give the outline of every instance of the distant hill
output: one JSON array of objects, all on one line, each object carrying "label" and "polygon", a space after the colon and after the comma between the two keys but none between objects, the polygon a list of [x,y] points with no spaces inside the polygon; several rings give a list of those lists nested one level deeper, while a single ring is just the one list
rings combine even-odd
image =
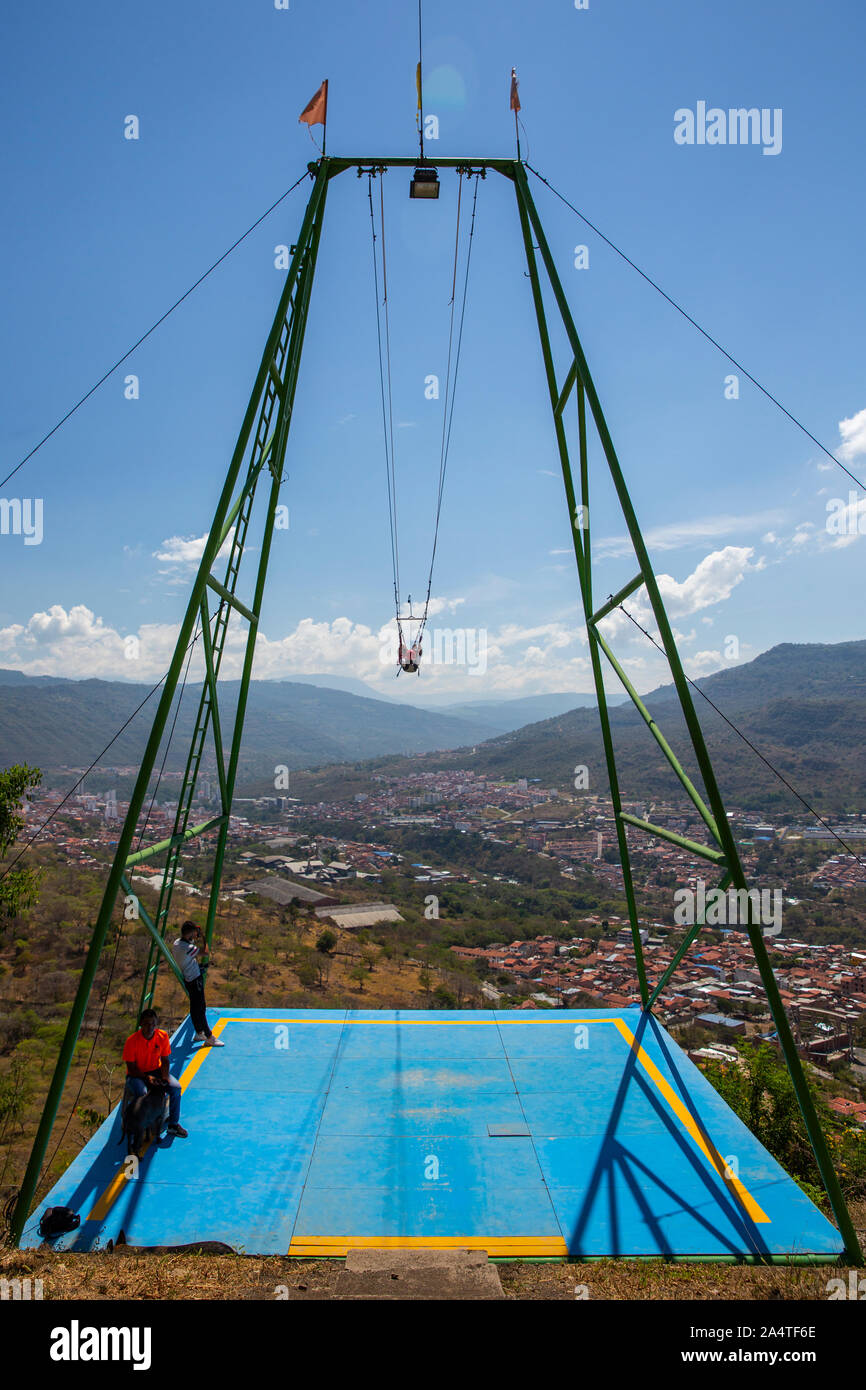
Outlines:
[{"label": "distant hill", "polygon": [[[277,762],[294,769],[478,744],[505,731],[513,731],[531,721],[591,701],[589,696],[566,694],[426,707],[381,695],[357,677],[321,675],[300,676],[289,681],[253,681],[248,705],[240,770],[241,778],[271,778]],[[32,677],[14,670],[0,669],[0,766],[26,760],[47,770],[89,766],[148,693],[149,686],[131,682]],[[154,695],[127,731],[119,737],[101,761],[108,766],[131,766],[140,759],[158,697]],[[166,771],[179,771],[185,737],[190,734],[202,686],[189,685],[185,694]],[[236,709],[238,682],[220,682],[225,712]]]},{"label": "distant hill", "polygon": [[[481,742],[496,730],[480,719],[462,718],[294,681],[252,681],[248,706],[239,776],[248,777],[272,776],[277,763],[294,769],[335,762],[352,762],[388,754],[446,749]],[[1,672],[0,677],[0,766],[24,761],[47,770],[89,766],[149,692],[150,686],[133,683],[20,676],[18,672]],[[156,693],[100,760],[104,766],[129,766],[140,761],[158,698]],[[170,772],[180,770],[201,694],[201,684],[187,686],[166,768]],[[220,682],[224,729],[237,704],[239,681]]]},{"label": "distant hill", "polygon": [[[545,720],[575,709],[597,706],[594,694],[558,693],[499,700],[481,700],[449,704],[439,707],[440,712],[456,717],[482,720],[495,728],[496,733],[507,733],[534,722]],[[620,704],[628,696],[615,696],[610,703]]]},{"label": "distant hill", "polygon": [[[425,709],[317,686],[311,682],[257,681],[252,682],[239,775],[239,784],[269,780],[277,763],[293,770],[376,761],[380,770],[399,770],[402,756],[423,754],[426,768],[468,767],[497,776],[539,778],[544,785],[571,787],[576,765],[588,766],[591,789],[607,790],[607,779],[596,708],[574,708],[491,736],[491,720],[513,719],[545,704],[591,698],[563,694],[508,701],[474,701],[439,709]],[[703,677],[697,684],[819,811],[866,810],[866,640],[837,644],[782,644],[743,665]],[[148,692],[148,686],[106,681],[73,681],[0,670],[0,766],[23,760],[48,770],[89,765]],[[806,810],[696,692],[694,697],[723,794],[730,806],[808,819]],[[625,799],[680,796],[679,785],[629,701],[610,710],[618,756]],[[701,782],[671,684],[644,697],[693,780]],[[140,760],[157,696],[101,759],[103,766],[128,766]],[[166,770],[178,772],[202,687],[188,686]],[[224,682],[221,687],[225,721],[236,706],[238,682]],[[362,767],[345,777],[355,787]],[[342,773],[327,781],[337,787]]]},{"label": "distant hill", "polygon": [[[781,644],[748,663],[704,677],[696,684],[818,811],[835,814],[848,810],[866,811],[866,640],[837,644]],[[544,785],[569,788],[576,765],[587,765],[591,789],[607,790],[606,768],[596,709],[577,709],[487,741],[470,754],[464,751],[424,758],[426,767],[468,767],[494,776],[539,778]],[[697,692],[692,693],[724,799],[729,806],[790,815],[808,822],[808,812]],[[629,702],[610,711],[624,799],[680,797],[683,792],[640,716]],[[666,685],[643,698],[695,784],[701,783],[685,725],[680,715],[673,685]]]},{"label": "distant hill", "polygon": [[[365,698],[391,702],[393,697],[386,693],[382,693],[361,679],[351,676],[333,675],[329,673],[311,675],[291,674],[284,683],[312,685],[324,689],[338,690]],[[405,703],[397,700],[393,702]]]}]

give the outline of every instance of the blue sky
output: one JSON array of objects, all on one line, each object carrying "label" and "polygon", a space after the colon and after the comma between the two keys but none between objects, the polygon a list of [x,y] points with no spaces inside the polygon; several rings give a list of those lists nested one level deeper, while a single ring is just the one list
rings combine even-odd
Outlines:
[{"label": "blue sky", "polygon": [[[861,477],[866,471],[866,386],[862,60],[866,14],[855,0],[637,4],[632,0],[546,0],[530,7],[509,0],[425,4],[425,107],[440,123],[427,155],[512,155],[509,72],[519,69],[525,156],[678,300]],[[301,172],[316,152],[297,116],[324,77],[330,78],[329,153],[414,154],[415,5],[341,0],[231,0],[124,7],[95,0],[87,6],[5,10],[2,17],[3,359],[0,387],[0,474],[2,478],[93,382]],[[591,688],[570,537],[512,189],[492,173],[481,186],[431,624],[485,633],[485,662],[428,665],[419,680],[395,680],[380,637],[391,616],[391,582],[366,182],[347,172],[332,183],[287,462],[290,529],[276,536],[256,675],[328,672],[359,676],[390,696],[420,702]],[[827,505],[855,486],[743,378],[738,400],[725,399],[726,361],[535,180],[532,186],[691,673],[749,659],[776,643],[859,639],[864,542],[852,507],[844,534],[827,533]],[[282,283],[273,248],[293,241],[304,209],[305,185],[275,212],[7,484],[0,497],[42,503],[42,543],[0,534],[0,665],[40,673],[150,680],[164,671],[193,570],[190,559],[210,520]],[[430,551],[443,403],[424,400],[425,376],[445,373],[457,178],[445,173],[439,204],[410,203],[405,172],[385,175],[403,591],[424,592]],[[676,144],[675,113],[701,103],[782,111],[782,146]],[[597,595],[617,589],[635,571],[596,449],[592,509]],[[647,643],[614,618],[609,625],[640,688],[650,689],[666,675]],[[140,377],[140,399],[124,400],[124,374]],[[140,139],[123,139],[126,115],[139,116]],[[241,633],[235,634],[224,670],[235,674]],[[138,659],[123,659],[126,637],[139,638]],[[588,269],[572,265],[579,244],[589,246]]]}]

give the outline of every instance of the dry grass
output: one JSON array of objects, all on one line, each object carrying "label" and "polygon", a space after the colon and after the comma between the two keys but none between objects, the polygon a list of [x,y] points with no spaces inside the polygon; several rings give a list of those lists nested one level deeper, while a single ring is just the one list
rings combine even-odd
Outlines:
[{"label": "dry grass", "polygon": [[[226,1300],[230,1301],[321,1298],[332,1297],[342,1262],[214,1254],[122,1252],[81,1254],[67,1252],[7,1250],[0,1255],[0,1278],[42,1280],[44,1300]],[[665,1300],[827,1301],[827,1282],[833,1278],[849,1279],[847,1269],[839,1267],[760,1267],[607,1260],[588,1264],[553,1264],[505,1263],[498,1266],[506,1298],[517,1300]]]}]

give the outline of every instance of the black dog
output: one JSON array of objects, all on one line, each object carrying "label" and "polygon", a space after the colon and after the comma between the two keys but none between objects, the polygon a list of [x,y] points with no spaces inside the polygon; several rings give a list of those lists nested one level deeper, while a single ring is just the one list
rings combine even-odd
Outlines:
[{"label": "black dog", "polygon": [[121,1110],[121,1143],[125,1136],[127,1143],[127,1154],[139,1153],[143,1147],[158,1138],[167,1107],[167,1091],[160,1087],[150,1087],[143,1096],[133,1097],[125,1090]]}]

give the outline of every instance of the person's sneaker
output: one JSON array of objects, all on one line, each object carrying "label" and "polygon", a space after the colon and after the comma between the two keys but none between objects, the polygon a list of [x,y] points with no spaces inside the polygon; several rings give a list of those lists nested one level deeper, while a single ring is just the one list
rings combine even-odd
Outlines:
[{"label": "person's sneaker", "polygon": [[223,1047],[225,1044],[213,1034],[211,1034],[205,1038],[205,1045],[213,1047]]},{"label": "person's sneaker", "polygon": [[204,1041],[207,1036],[205,1032],[200,1030],[194,1034],[194,1041]]},{"label": "person's sneaker", "polygon": [[170,1123],[167,1127],[167,1134],[175,1137],[184,1138],[188,1137],[188,1131],[178,1123],[172,1124]]}]

